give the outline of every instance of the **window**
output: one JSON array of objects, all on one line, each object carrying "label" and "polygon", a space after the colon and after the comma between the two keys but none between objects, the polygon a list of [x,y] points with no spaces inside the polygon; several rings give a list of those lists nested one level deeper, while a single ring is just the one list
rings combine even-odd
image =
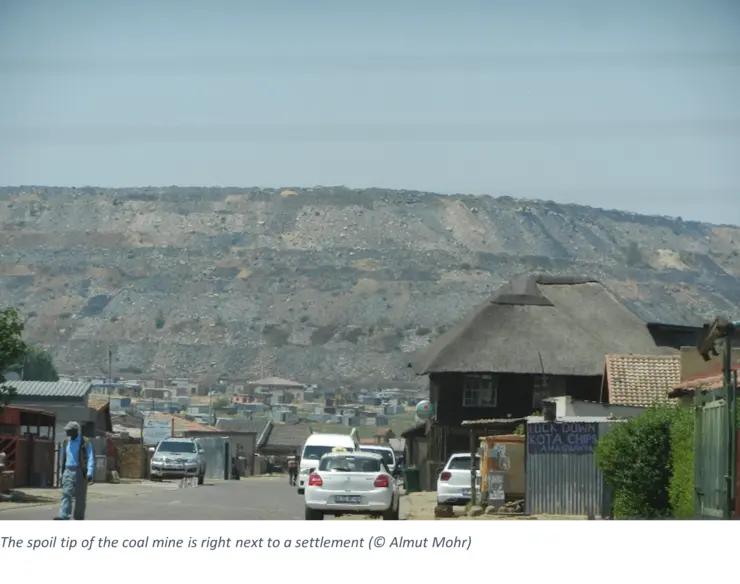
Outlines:
[{"label": "window", "polygon": [[381,471],[381,460],[377,458],[348,456],[330,456],[322,458],[319,468],[320,471],[355,472],[376,473]]},{"label": "window", "polygon": [[361,449],[363,451],[372,452],[378,454],[382,456],[383,460],[386,465],[391,466],[395,463],[393,451],[388,449],[376,448],[362,446]]},{"label": "window", "polygon": [[495,407],[497,404],[497,384],[494,375],[466,375],[464,380],[463,407]]},{"label": "window", "polygon": [[159,453],[196,453],[196,445],[192,442],[162,441],[157,450]]},{"label": "window", "polygon": [[309,445],[304,448],[303,454],[302,458],[308,460],[320,460],[324,455],[332,452],[334,448],[333,446],[329,446]]},{"label": "window", "polygon": [[[458,456],[451,458],[447,466],[447,470],[471,470],[471,458],[468,454],[468,456]],[[479,470],[480,464],[480,458],[476,456],[475,461],[475,470]]]}]

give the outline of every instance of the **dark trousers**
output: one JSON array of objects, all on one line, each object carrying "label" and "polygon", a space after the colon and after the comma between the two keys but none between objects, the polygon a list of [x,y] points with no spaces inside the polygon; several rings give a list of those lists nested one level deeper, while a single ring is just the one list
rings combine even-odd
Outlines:
[{"label": "dark trousers", "polygon": [[298,473],[297,468],[290,468],[288,469],[289,479],[289,484],[293,486],[297,485],[296,484]]}]

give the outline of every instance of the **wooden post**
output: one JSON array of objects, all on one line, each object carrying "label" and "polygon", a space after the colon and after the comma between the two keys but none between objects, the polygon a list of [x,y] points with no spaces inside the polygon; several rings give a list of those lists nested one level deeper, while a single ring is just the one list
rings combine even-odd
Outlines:
[{"label": "wooden post", "polygon": [[471,426],[469,437],[470,435],[471,472],[471,501],[472,505],[476,505],[476,469],[475,458],[477,449],[475,443],[475,431]]}]

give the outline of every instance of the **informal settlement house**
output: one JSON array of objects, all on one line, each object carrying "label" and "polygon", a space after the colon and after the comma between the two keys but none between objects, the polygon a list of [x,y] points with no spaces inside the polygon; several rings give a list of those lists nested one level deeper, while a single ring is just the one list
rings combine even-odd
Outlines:
[{"label": "informal settlement house", "polygon": [[650,322],[632,311],[601,283],[592,279],[531,275],[517,278],[501,287],[495,295],[474,309],[455,326],[437,339],[410,363],[416,374],[429,376],[429,395],[435,411],[435,419],[404,434],[405,438],[425,441],[424,455],[430,467],[442,463],[451,453],[469,451],[469,432],[462,426],[463,421],[488,420],[496,433],[510,432],[526,417],[542,409],[544,398],[568,395],[577,400],[608,402],[610,390],[605,380],[606,355],[674,355],[680,347],[696,344],[699,328]]},{"label": "informal settlement house", "polygon": [[16,390],[16,394],[13,398],[11,405],[21,408],[36,408],[54,414],[56,427],[55,436],[57,444],[65,438],[64,426],[71,421],[75,421],[80,424],[84,435],[88,437],[96,437],[96,422],[99,418],[99,411],[95,408],[91,408],[89,401],[92,388],[92,383],[61,381],[54,382],[34,381],[13,381],[12,385]]}]

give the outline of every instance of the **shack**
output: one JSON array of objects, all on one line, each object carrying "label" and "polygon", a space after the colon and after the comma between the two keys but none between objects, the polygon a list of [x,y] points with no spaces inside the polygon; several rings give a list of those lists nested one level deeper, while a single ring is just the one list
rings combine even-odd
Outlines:
[{"label": "shack", "polygon": [[19,407],[5,407],[0,416],[0,452],[5,453],[5,471],[13,474],[12,483],[14,487],[52,487],[54,480],[55,442],[56,416],[52,413],[33,408]]}]

